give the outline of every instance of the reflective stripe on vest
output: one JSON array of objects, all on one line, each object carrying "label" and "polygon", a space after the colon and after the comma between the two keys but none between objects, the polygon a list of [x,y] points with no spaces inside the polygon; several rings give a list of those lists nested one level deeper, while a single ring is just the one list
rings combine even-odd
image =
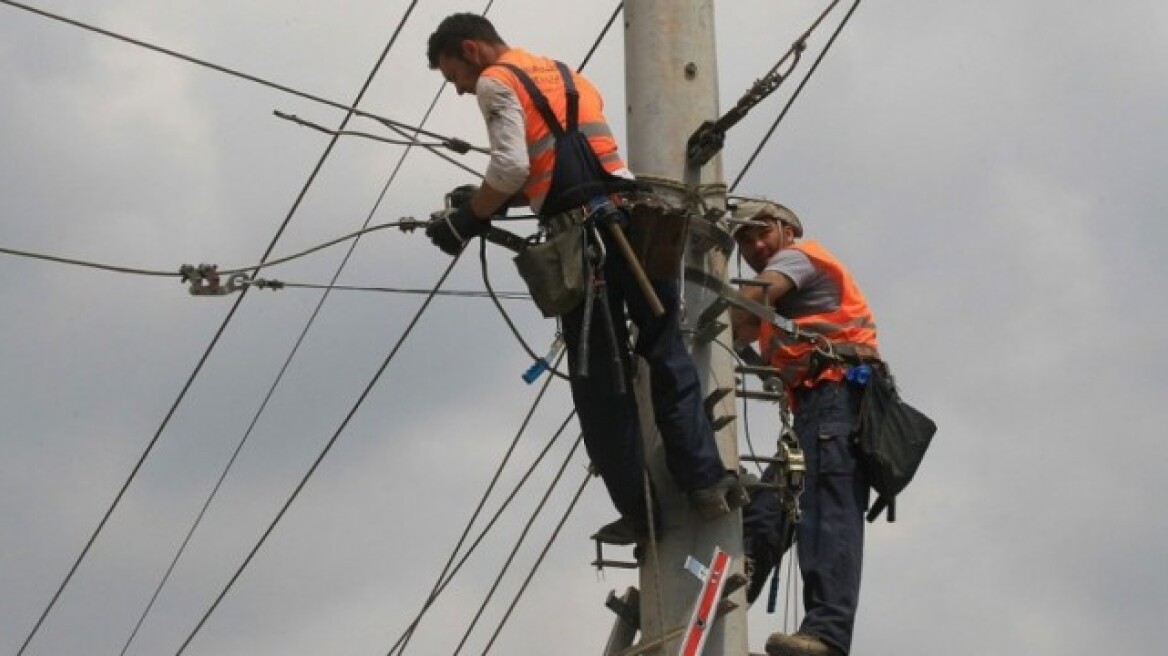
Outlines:
[{"label": "reflective stripe on vest", "polygon": [[[840,305],[834,310],[789,318],[803,331],[821,335],[842,351],[850,351],[869,358],[879,358],[875,323],[865,298],[849,272],[839,261],[816,241],[799,242],[790,247],[801,252],[809,258],[815,268],[831,278],[840,288]],[[829,368],[812,378],[812,355],[815,349],[813,344],[795,339],[764,322],[760,327],[759,340],[763,355],[779,372],[784,381],[790,388],[811,385],[821,380],[841,380],[844,374],[840,368]]]},{"label": "reflective stripe on vest", "polygon": [[[554,143],[555,139],[526,90],[513,73],[504,66],[493,65],[484,70],[482,75],[499,81],[513,90],[520,102],[524,113],[526,140],[530,162],[529,175],[522,192],[534,206],[541,206],[550,188],[555,159]],[[572,73],[579,93],[578,130],[584,134],[605,170],[611,173],[626,167],[619,155],[617,144],[603,114],[603,100],[593,85],[580,75]],[[554,60],[533,55],[519,48],[512,48],[500,57],[499,63],[511,63],[527,74],[547,98],[553,112],[563,126],[566,114],[565,88]]]}]

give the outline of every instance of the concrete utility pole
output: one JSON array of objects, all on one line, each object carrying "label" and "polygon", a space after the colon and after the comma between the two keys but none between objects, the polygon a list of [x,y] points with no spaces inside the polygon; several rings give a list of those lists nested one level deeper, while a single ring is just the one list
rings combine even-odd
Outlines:
[{"label": "concrete utility pole", "polygon": [[[702,122],[718,118],[717,81],[713,0],[635,0],[624,4],[629,167],[673,207],[684,208],[692,197],[686,190],[699,191],[711,207],[726,207],[720,156],[700,169],[686,165],[686,140]],[[733,572],[742,572],[742,535],[740,510],[707,522],[691,511],[666,470],[662,450],[650,413],[642,413],[646,435],[653,435],[645,453],[662,505],[664,524],[655,553],[650,548],[640,576],[641,642],[647,642],[687,623],[701,583],[682,567],[688,555],[708,564],[715,545],[733,557]],[[743,656],[748,653],[744,591],[737,591],[731,598],[741,606],[715,623],[703,653],[712,656]],[[706,395],[720,387],[734,387],[733,361],[725,349],[709,344],[695,346],[693,353]],[[715,249],[703,254],[687,251],[687,263],[723,279],[726,274],[726,257]],[[731,421],[718,432],[719,449],[728,468],[738,467],[736,422]],[[712,294],[689,287],[684,328],[693,328],[696,318],[714,299]],[[714,416],[733,415],[735,404],[732,392],[718,403]],[[676,655],[681,636],[666,642],[664,648],[649,653]],[[717,338],[729,345],[728,329]]]}]

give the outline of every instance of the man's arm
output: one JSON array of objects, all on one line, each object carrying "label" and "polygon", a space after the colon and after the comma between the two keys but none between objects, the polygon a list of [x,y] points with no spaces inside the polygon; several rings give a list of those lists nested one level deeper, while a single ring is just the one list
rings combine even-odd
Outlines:
[{"label": "man's arm", "polygon": [[[792,280],[784,274],[769,270],[765,270],[755,278],[770,284],[766,287],[759,285],[743,285],[740,290],[743,296],[751,300],[773,307],[777,300],[795,287]],[[731,323],[734,342],[738,344],[748,344],[757,340],[759,335],[760,319],[756,316],[744,310],[731,306],[730,311]]]},{"label": "man's arm", "polygon": [[526,130],[523,111],[518,99],[513,90],[497,80],[483,76],[479,79],[476,89],[476,97],[486,123],[491,150],[491,158],[484,176],[484,182],[471,200],[471,209],[476,217],[483,218],[490,217],[521,190],[529,175],[530,165],[526,141]]}]

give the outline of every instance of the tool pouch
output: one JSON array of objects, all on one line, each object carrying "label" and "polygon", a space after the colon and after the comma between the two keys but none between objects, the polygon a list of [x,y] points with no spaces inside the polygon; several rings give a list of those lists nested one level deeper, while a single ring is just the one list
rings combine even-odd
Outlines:
[{"label": "tool pouch", "polygon": [[656,281],[677,279],[684,254],[689,223],[687,215],[682,210],[671,210],[655,201],[640,201],[632,204],[630,215],[629,240],[632,247],[648,277]]},{"label": "tool pouch", "polygon": [[574,225],[551,235],[547,241],[527,247],[514,258],[519,274],[524,280],[537,306],[545,317],[562,316],[577,307],[584,299],[587,287],[584,259],[584,232],[582,226]]}]

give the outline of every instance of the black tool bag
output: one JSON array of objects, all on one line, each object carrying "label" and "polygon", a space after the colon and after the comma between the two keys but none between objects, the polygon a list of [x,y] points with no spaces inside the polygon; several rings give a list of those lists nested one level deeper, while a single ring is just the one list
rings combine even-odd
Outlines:
[{"label": "black tool bag", "polygon": [[889,521],[895,521],[895,498],[913,478],[936,431],[936,425],[931,419],[901,399],[893,378],[887,367],[880,363],[873,363],[871,377],[867,383],[861,402],[858,437],[861,464],[868,483],[879,495],[869,510],[867,519],[870,523],[887,507]]}]

